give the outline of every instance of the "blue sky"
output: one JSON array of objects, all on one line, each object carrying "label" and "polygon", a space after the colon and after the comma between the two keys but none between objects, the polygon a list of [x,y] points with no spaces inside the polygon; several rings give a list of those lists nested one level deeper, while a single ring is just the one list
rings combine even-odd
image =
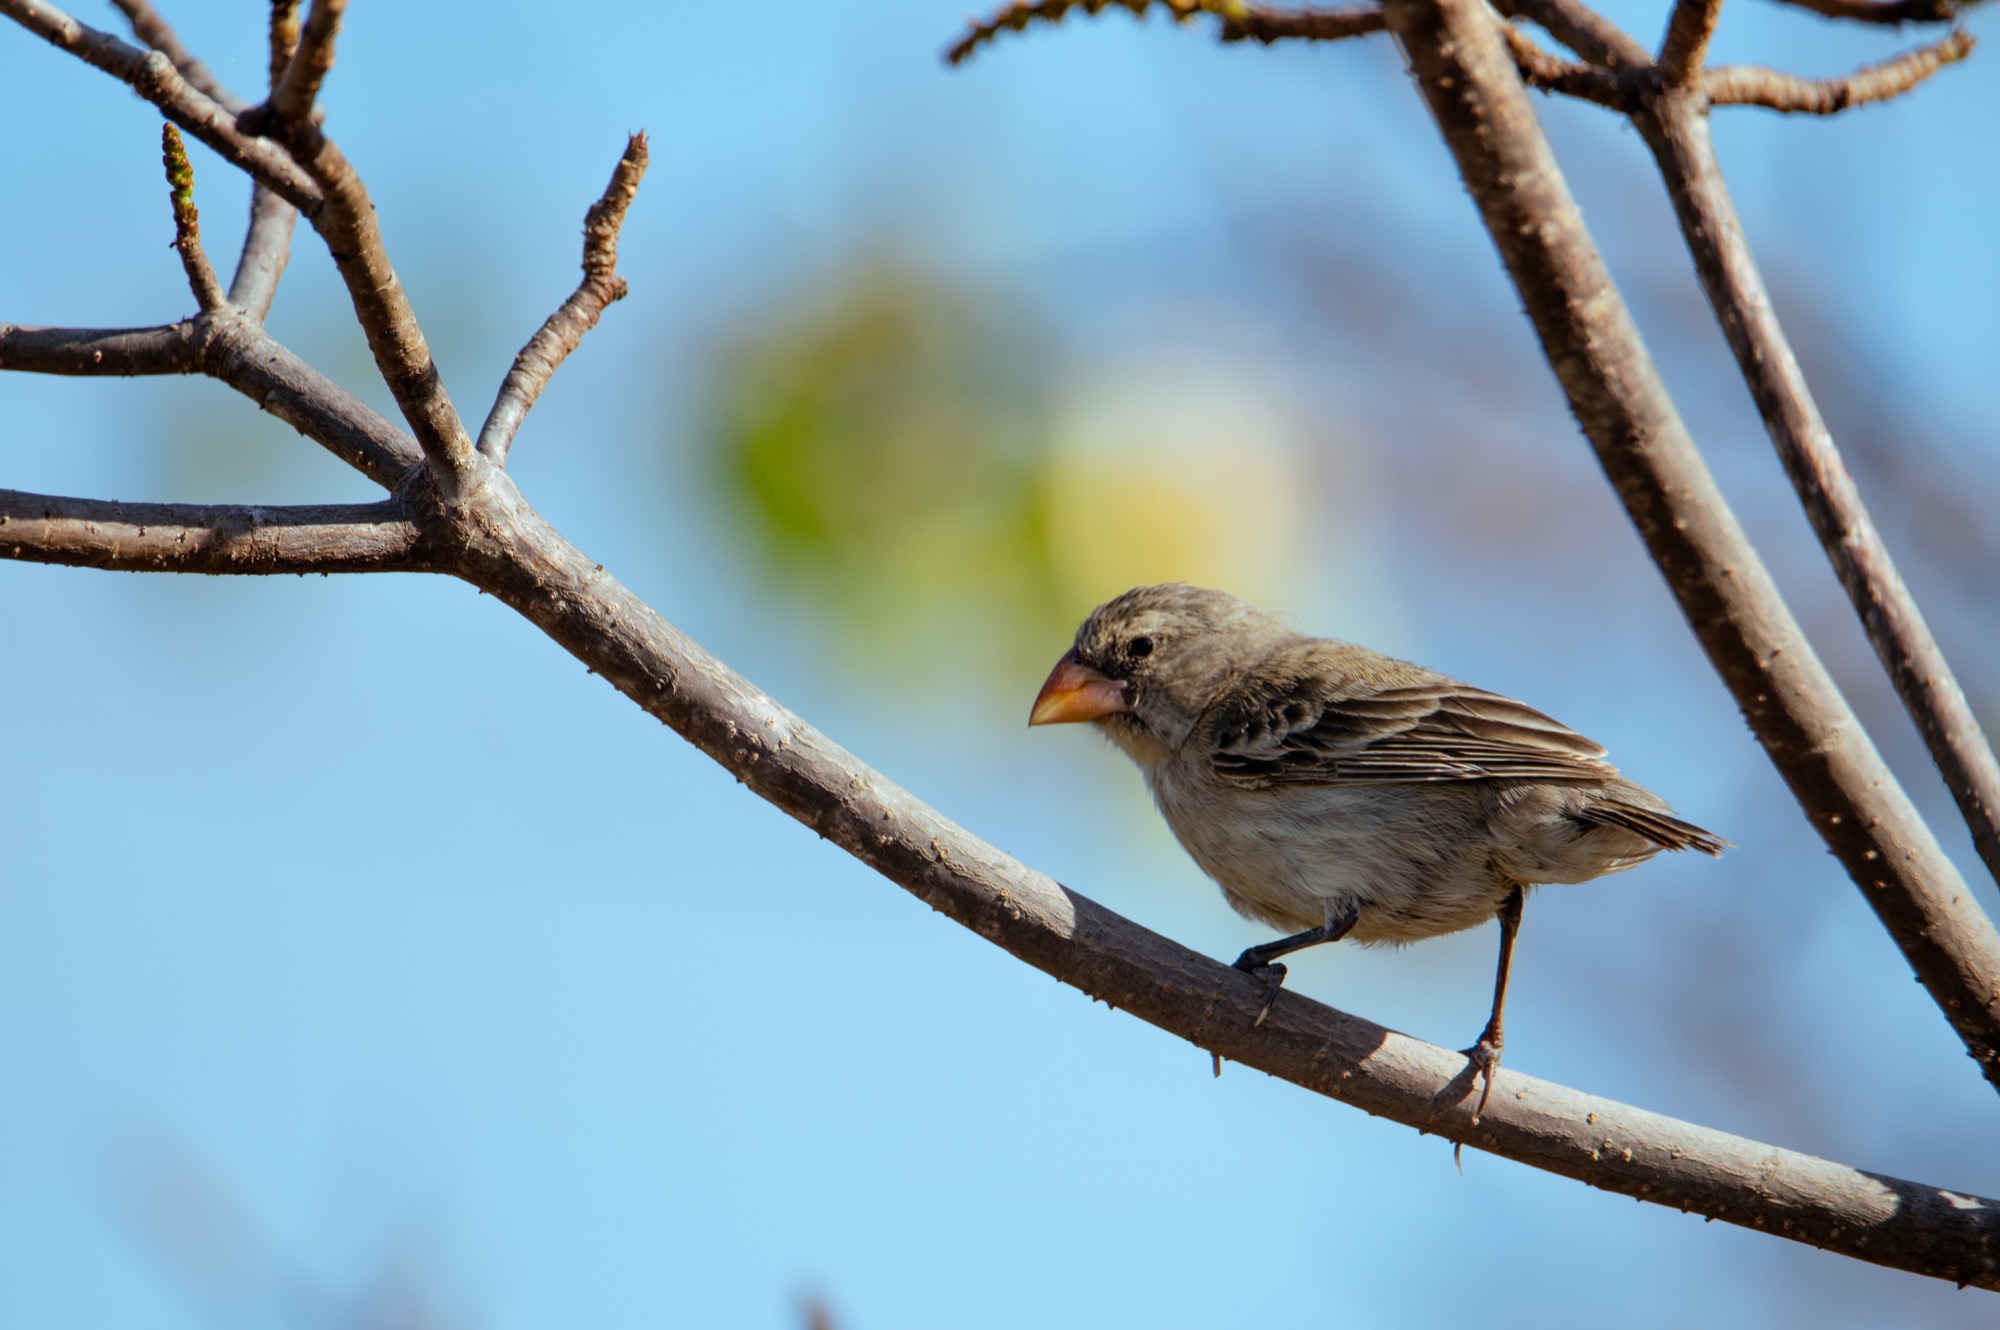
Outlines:
[{"label": "blue sky", "polygon": [[[1588,1190],[1412,1133],[1207,1057],[1010,960],[769,810],[496,603],[444,579],[180,580],[0,565],[7,741],[0,754],[0,1319],[11,1325],[360,1325],[417,1299],[477,1327],[797,1324],[796,1299],[820,1293],[847,1326],[1203,1325],[1250,1316],[1329,1326],[1989,1323],[1987,1299]],[[1763,764],[1575,436],[1391,47],[1263,51],[1116,15],[1009,38],[957,72],[937,60],[962,11],[929,3],[753,3],[552,12],[523,4],[356,6],[325,96],[462,411],[481,413],[516,346],[574,283],[579,222],[631,129],[651,132],[654,166],[623,234],[632,285],[523,428],[511,469],[547,516],[671,620],[935,807],[1090,896],[1219,957],[1259,939],[1172,846],[1123,760],[1081,734],[1021,730],[1038,676],[931,665],[920,689],[824,650],[824,629],[749,572],[695,457],[702,378],[719,337],[870,251],[1012,293],[1036,311],[1078,402],[1114,386],[1271,406],[1309,506],[1295,545],[1265,559],[1273,595],[1302,621],[1524,697],[1607,743],[1626,770],[1738,844],[1723,864],[1666,862],[1530,902],[1510,1009],[1510,1066],[1859,1166],[1996,1195],[1991,1093]],[[1822,123],[1737,111],[1716,130],[1747,227],[1830,401],[1854,378],[1901,428],[1867,427],[1959,492],[1990,493],[1996,454],[1994,80],[1986,50],[1903,102]],[[0,318],[20,323],[154,323],[188,312],[158,175],[158,118],[120,86],[11,28],[0,33],[1,148]],[[1589,109],[1542,102],[1581,199],[1713,464],[1922,808],[1950,812],[1853,631],[1699,306],[1636,138]],[[0,485],[129,499],[297,501],[367,497],[367,485],[214,384],[52,381],[0,378]],[[1329,948],[1293,966],[1302,991],[1445,1045],[1469,1042],[1484,1014],[1494,939],[1488,929],[1394,953]],[[1992,572],[1919,495],[1881,518],[1977,701],[2000,697],[1976,585]],[[1898,50],[1898,40],[1735,0],[1716,51],[1830,73]],[[302,239],[271,327],[359,391],[366,366],[327,261]],[[261,63],[255,4],[166,6],[224,80],[247,92]],[[203,153],[195,186],[214,251],[226,255],[245,191]],[[1630,4],[1612,12],[1649,37],[1664,11]]]}]

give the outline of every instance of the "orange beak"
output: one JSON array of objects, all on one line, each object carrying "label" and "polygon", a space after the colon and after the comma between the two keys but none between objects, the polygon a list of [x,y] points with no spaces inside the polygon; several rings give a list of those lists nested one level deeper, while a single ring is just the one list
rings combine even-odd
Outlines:
[{"label": "orange beak", "polygon": [[1062,657],[1051,672],[1034,702],[1029,721],[1029,726],[1090,721],[1109,714],[1130,711],[1126,684],[1077,661],[1073,650]]}]

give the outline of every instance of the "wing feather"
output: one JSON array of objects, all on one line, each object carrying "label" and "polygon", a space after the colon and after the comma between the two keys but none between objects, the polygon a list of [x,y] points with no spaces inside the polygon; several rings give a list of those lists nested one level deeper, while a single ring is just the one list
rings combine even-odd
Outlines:
[{"label": "wing feather", "polygon": [[1317,672],[1300,671],[1223,699],[1216,712],[1214,769],[1220,778],[1247,787],[1346,782],[1423,782],[1497,780],[1589,781],[1615,775],[1600,746],[1523,703],[1436,676],[1408,685],[1362,691],[1350,680],[1329,680]]}]

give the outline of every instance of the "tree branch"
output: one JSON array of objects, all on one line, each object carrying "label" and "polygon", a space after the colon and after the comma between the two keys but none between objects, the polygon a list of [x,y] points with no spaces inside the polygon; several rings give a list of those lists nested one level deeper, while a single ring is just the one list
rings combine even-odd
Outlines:
[{"label": "tree branch", "polygon": [[170,201],[175,223],[175,246],[200,309],[206,313],[224,304],[225,298],[215,273],[200,243],[199,218],[192,194],[193,172],[178,130],[170,123],[162,125],[162,159],[170,190]]},{"label": "tree branch", "polygon": [[2000,767],[1946,659],[1895,566],[1829,433],[1774,310],[1737,218],[1698,101],[1666,94],[1649,101],[1634,121],[1655,157],[1700,280],[1806,514],[1890,678],[1961,810],[1987,871],[2000,881]]},{"label": "tree branch", "polygon": [[[297,211],[259,180],[253,183],[250,224],[230,289],[230,301],[260,324],[267,316],[287,262]],[[297,0],[272,0],[269,28],[269,82],[275,86],[289,65],[298,40]]]},{"label": "tree branch", "polygon": [[2000,1289],[2000,1203],[1850,1169],[1592,1097],[1506,1069],[1477,1127],[1472,1126],[1473,1075],[1464,1055],[1422,1043],[1286,991],[1259,1028],[1260,983],[1133,923],[1000,853],[886,780],[701,649],[553,531],[500,475],[470,506],[452,571],[509,604],[632,700],[695,744],[761,796],[956,921],[1059,980],[1221,1056],[1417,1129],[1615,1192],[1700,1213],[1863,1260],[1982,1287]]},{"label": "tree branch", "polygon": [[[303,121],[311,115],[321,87],[333,65],[335,43],[346,0],[315,0],[302,27],[292,26],[286,29],[292,34],[291,51],[281,74],[276,73],[276,56],[273,52],[274,75],[269,97],[261,112],[282,121]],[[282,14],[273,9],[273,46],[282,22],[295,15],[296,5],[291,6]]]},{"label": "tree branch", "polygon": [[0,489],[0,556],[15,560],[126,571],[256,575],[349,572],[428,571],[432,566],[418,529],[395,500],[366,505],[265,506],[132,503],[72,498]]},{"label": "tree branch", "polygon": [[627,294],[627,281],[616,273],[617,243],[622,222],[647,166],[647,138],[641,133],[629,136],[628,143],[603,194],[585,215],[582,282],[517,354],[483,426],[477,449],[503,467],[517,429],[560,364],[580,343],[584,335],[597,324],[607,306]]},{"label": "tree branch", "polygon": [[1586,100],[1627,114],[1636,104],[1636,95],[1622,76],[1607,69],[1563,59],[1548,51],[1526,33],[1510,22],[1501,25],[1500,30],[1519,73],[1528,85],[1542,91]]},{"label": "tree branch", "polygon": [[0,370],[75,376],[119,376],[202,373],[230,386],[386,488],[396,488],[422,457],[413,440],[376,412],[307,365],[246,315],[224,310],[198,319],[161,327],[122,329],[54,328],[0,324]]},{"label": "tree branch", "polygon": [[1676,0],[1657,60],[1660,76],[1670,86],[1686,88],[1700,78],[1708,45],[1719,17],[1722,0]]},{"label": "tree branch", "polygon": [[474,459],[472,444],[444,386],[408,298],[383,247],[373,204],[359,177],[334,142],[321,132],[311,112],[311,101],[333,59],[333,46],[345,0],[315,0],[307,14],[299,44],[272,101],[244,113],[239,123],[244,129],[273,136],[300,163],[321,191],[323,206],[306,214],[326,244],[345,285],[376,364],[425,455],[449,493],[457,491]]},{"label": "tree branch", "polygon": [[1282,10],[1253,5],[1234,6],[1223,20],[1220,35],[1222,42],[1254,41],[1267,45],[1285,40],[1326,41],[1341,40],[1386,30],[1386,22],[1378,5],[1366,4],[1326,9]]},{"label": "tree branch", "polygon": [[310,218],[321,207],[320,189],[279,146],[237,131],[235,114],[190,84],[164,52],[140,50],[116,37],[80,23],[55,6],[39,0],[0,0],[0,16],[8,17],[53,44],[126,83],[178,125],[257,180],[264,182]]},{"label": "tree branch", "polygon": [[1579,0],[1497,0],[1500,12],[1510,17],[1525,18],[1537,24],[1589,64],[1613,71],[1635,71],[1652,69],[1652,56],[1637,40]]},{"label": "tree branch", "polygon": [[1708,71],[1699,81],[1706,102],[1716,105],[1757,105],[1782,112],[1827,115],[1858,106],[1887,100],[1910,90],[1943,67],[1964,58],[1975,47],[1974,38],[1962,31],[1955,31],[1940,40],[1841,78],[1809,79],[1758,67],[1725,67]]},{"label": "tree branch", "polygon": [[1811,822],[1870,903],[1989,1081],[2000,1088],[2000,940],[1824,670],[1700,458],[1576,209],[1491,17],[1478,0],[1387,0],[1385,10],[1412,63],[1418,81],[1586,435],[1709,657]]},{"label": "tree branch", "polygon": [[[260,323],[267,315],[289,255],[289,243],[297,211],[253,175],[250,223],[228,294],[228,300]],[[204,64],[188,52],[171,26],[144,0],[113,0],[141,42],[167,56],[185,81],[234,117],[246,109],[246,104],[218,82]],[[297,38],[296,0],[274,0],[270,24],[271,80],[274,84],[287,66]]]},{"label": "tree branch", "polygon": [[199,373],[202,337],[193,320],[170,325],[142,328],[100,329],[26,326],[0,323],[0,370],[68,376],[122,376]]},{"label": "tree branch", "polygon": [[222,86],[203,63],[194,57],[182,44],[172,26],[159,16],[147,0],[110,0],[126,17],[135,37],[146,46],[167,56],[187,83],[230,111],[240,111],[243,104]]},{"label": "tree branch", "polygon": [[1959,5],[1950,0],[1778,0],[1825,17],[1880,25],[1899,26],[1906,23],[1953,22],[1958,17]]},{"label": "tree branch", "polygon": [[1267,44],[1284,39],[1337,40],[1383,30],[1384,25],[1378,5],[1360,5],[1337,9],[1283,9],[1235,0],[1011,0],[985,20],[974,21],[945,54],[946,63],[958,66],[1004,31],[1021,31],[1034,22],[1057,24],[1078,8],[1093,16],[1108,8],[1121,8],[1140,18],[1152,7],[1164,8],[1177,23],[1205,13],[1221,20],[1220,39],[1226,42],[1252,40]]}]

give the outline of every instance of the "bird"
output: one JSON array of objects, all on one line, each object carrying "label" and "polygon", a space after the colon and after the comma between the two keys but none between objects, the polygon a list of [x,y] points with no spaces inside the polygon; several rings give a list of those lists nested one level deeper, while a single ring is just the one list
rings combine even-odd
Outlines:
[{"label": "bird", "polygon": [[1093,609],[1035,697],[1028,724],[1090,723],[1135,763],[1174,836],[1238,912],[1285,934],[1244,950],[1233,964],[1265,985],[1256,1025],[1266,1019],[1287,975],[1281,956],[1345,938],[1363,944],[1406,944],[1500,921],[1499,955],[1490,1018],[1466,1056],[1470,1074],[1485,1079],[1473,1123],[1484,1113],[1503,1048],[1503,1012],[1514,946],[1530,886],[1586,881],[1635,866],[1664,849],[1719,855],[1730,843],[1674,814],[1662,798],[1619,774],[1601,746],[1523,703],[1350,643],[1303,634],[1280,617],[1227,592],[1171,582],[1135,587]]}]

